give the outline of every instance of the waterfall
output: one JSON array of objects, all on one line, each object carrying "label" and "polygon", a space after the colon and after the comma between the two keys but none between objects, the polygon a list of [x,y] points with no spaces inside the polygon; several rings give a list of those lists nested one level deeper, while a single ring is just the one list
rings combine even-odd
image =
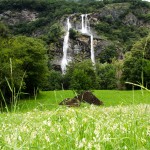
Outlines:
[{"label": "waterfall", "polygon": [[82,21],[82,27],[81,32],[84,33],[89,34],[88,27],[88,21],[87,14],[83,14],[81,15]]},{"label": "waterfall", "polygon": [[69,31],[71,27],[71,24],[69,18],[67,18],[67,30],[66,34],[64,38],[63,47],[63,56],[61,64],[62,73],[65,74],[66,70],[66,67],[68,63],[67,56],[67,52],[69,45]]},{"label": "waterfall", "polygon": [[90,37],[91,41],[90,39],[91,45],[91,60],[94,65],[95,65],[95,57],[94,53],[93,40],[93,35],[90,29],[89,21],[87,15],[88,14],[83,14],[81,15],[82,23],[82,27],[81,32],[86,34],[90,35]]},{"label": "waterfall", "polygon": [[84,19],[84,14],[81,15],[82,21],[82,27],[81,32],[84,33],[85,32]]},{"label": "waterfall", "polygon": [[93,35],[91,33],[91,60],[94,65],[95,65],[95,57],[94,53],[93,40]]}]

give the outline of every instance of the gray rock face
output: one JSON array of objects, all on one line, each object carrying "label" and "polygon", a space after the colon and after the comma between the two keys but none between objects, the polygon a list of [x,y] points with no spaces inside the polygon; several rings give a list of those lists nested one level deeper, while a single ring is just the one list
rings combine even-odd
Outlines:
[{"label": "gray rock face", "polygon": [[114,5],[114,4],[107,5],[103,8],[102,8],[98,14],[94,14],[98,17],[95,17],[99,19],[97,20],[101,20],[103,18],[107,18],[111,20],[111,21],[115,21],[116,20],[122,15],[126,12],[130,5],[130,4],[125,3],[123,4],[124,3],[120,4],[122,3],[118,4],[120,3]]},{"label": "gray rock face", "polygon": [[[67,51],[67,57],[72,61],[82,61],[85,59],[91,59],[91,39],[90,35],[81,33],[82,24],[80,23],[82,22],[81,18],[81,14],[74,14],[69,17],[73,29],[76,30],[78,35],[77,35],[76,39],[69,39],[69,47]],[[112,43],[108,40],[101,38],[101,36],[96,34],[96,32],[90,27],[91,25],[91,23],[96,23],[97,19],[92,17],[93,14],[88,14],[89,26],[90,29],[92,34],[93,34],[93,46],[95,54],[95,58],[97,58],[100,52],[104,49]],[[59,42],[59,47],[55,45],[55,48],[53,48],[53,59],[51,63],[56,67],[56,65],[58,69],[59,64],[60,66],[63,54],[63,40],[62,38],[60,44]],[[66,24],[66,18],[62,18],[61,22],[64,27],[65,28]]]},{"label": "gray rock face", "polygon": [[20,23],[27,22],[35,21],[37,19],[38,15],[38,13],[34,11],[30,11],[25,9],[26,10],[16,11],[11,11],[9,10],[4,12],[0,14],[0,21],[2,21],[7,24],[10,25],[15,25]]},{"label": "gray rock face", "polygon": [[[67,53],[68,58],[72,61],[83,61],[85,59],[90,59],[91,55],[91,45],[90,36],[85,34],[80,34],[75,40],[71,39],[69,41],[69,47]],[[53,59],[51,63],[55,66],[55,68],[61,65],[61,62],[63,54],[63,44],[62,39],[60,43],[59,42],[60,46],[59,47],[56,45],[54,46],[53,51]],[[100,52],[106,47],[111,44],[111,42],[106,40],[95,37],[94,36],[93,45],[95,53],[95,57],[97,58]]]},{"label": "gray rock face", "polygon": [[146,23],[142,20],[140,20],[132,13],[128,13],[125,17],[123,21],[123,23],[127,25],[131,25],[140,27],[141,26],[150,27],[150,23]]}]

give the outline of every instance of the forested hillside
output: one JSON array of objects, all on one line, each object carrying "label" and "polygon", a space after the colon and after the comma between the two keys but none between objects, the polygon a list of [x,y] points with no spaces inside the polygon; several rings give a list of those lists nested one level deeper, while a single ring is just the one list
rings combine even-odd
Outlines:
[{"label": "forested hillside", "polygon": [[[150,3],[139,0],[106,0],[102,1],[84,0],[79,0],[77,1],[71,0],[0,0],[0,87],[2,95],[9,97],[12,94],[10,89],[20,90],[20,85],[23,92],[29,94],[33,94],[37,89],[48,90],[69,89],[78,90],[101,89],[129,89],[133,87],[125,84],[126,81],[134,83],[142,84],[147,87],[150,87],[150,37],[149,33],[150,29]],[[69,32],[69,47],[68,52],[72,59],[68,66],[65,74],[62,74],[61,69],[61,62],[63,55],[63,43],[66,32],[66,20],[69,16],[72,26]],[[93,35],[93,46],[95,54],[95,59],[96,63],[94,67],[90,59],[90,40],[88,36],[80,33],[81,23],[81,15],[86,13],[89,23],[90,29]],[[75,52],[77,48],[80,52]]]}]

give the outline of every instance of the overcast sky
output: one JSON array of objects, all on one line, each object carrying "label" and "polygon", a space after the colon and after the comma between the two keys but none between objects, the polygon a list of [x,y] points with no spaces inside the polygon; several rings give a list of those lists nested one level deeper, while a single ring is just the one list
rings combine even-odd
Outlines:
[{"label": "overcast sky", "polygon": [[144,0],[142,1],[146,1],[150,2],[150,0]]}]

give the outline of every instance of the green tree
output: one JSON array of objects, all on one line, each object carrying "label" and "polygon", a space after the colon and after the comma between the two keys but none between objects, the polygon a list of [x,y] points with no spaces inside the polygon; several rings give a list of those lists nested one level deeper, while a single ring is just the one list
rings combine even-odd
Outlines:
[{"label": "green tree", "polygon": [[61,90],[62,88],[63,78],[61,72],[53,70],[51,70],[48,78],[48,85],[46,89],[47,90]]},{"label": "green tree", "polygon": [[[84,61],[77,63],[73,63],[69,65],[71,66],[69,66],[66,74],[64,78],[65,78],[65,81],[67,81],[67,85],[68,83],[70,89],[80,91],[85,90],[96,89],[97,87],[97,79],[95,70],[93,64],[92,65],[91,60],[84,60]],[[64,84],[66,84],[65,82]]]},{"label": "green tree", "polygon": [[[148,36],[147,38],[143,38],[143,39],[137,42],[134,45],[130,53],[126,53],[126,56],[124,61],[123,70],[123,74],[122,78],[125,82],[126,81],[139,84],[143,84],[143,86],[145,86],[149,87],[150,85],[149,81],[150,79],[150,72],[149,68],[150,62],[150,51],[149,47],[150,43],[150,37]],[[127,88],[131,88],[131,86],[127,85]],[[128,54],[130,55],[127,55]]]},{"label": "green tree", "polygon": [[113,58],[117,58],[118,57],[117,48],[113,45],[111,45],[101,51],[100,55],[99,53],[100,62],[103,63],[108,62],[106,63],[111,63]]},{"label": "green tree", "polygon": [[0,24],[0,36],[3,37],[7,37],[9,33],[9,30],[7,26],[5,26],[1,21]]},{"label": "green tree", "polygon": [[59,38],[60,38],[63,33],[61,26],[57,23],[56,23],[52,25],[48,31],[48,33],[46,37],[46,42],[48,43],[52,43],[57,42]]},{"label": "green tree", "polygon": [[117,86],[116,69],[115,66],[111,64],[105,63],[103,64],[97,64],[97,73],[99,85],[99,89],[115,89]]},{"label": "green tree", "polygon": [[[17,89],[18,88],[23,75],[25,72],[25,76],[23,81],[24,83],[24,91],[30,94],[33,94],[35,89],[40,88],[42,88],[47,80],[48,70],[47,64],[46,49],[43,42],[40,40],[28,37],[22,36],[16,36],[18,37],[14,37],[6,39],[1,40],[0,45],[0,76],[1,80],[0,83],[0,88],[2,89],[6,89],[7,85],[6,80],[5,82],[5,78],[6,76],[10,82],[10,57],[12,61],[12,65],[13,71],[12,69],[13,75],[14,85]],[[4,90],[4,94],[7,95],[8,90]]]}]

